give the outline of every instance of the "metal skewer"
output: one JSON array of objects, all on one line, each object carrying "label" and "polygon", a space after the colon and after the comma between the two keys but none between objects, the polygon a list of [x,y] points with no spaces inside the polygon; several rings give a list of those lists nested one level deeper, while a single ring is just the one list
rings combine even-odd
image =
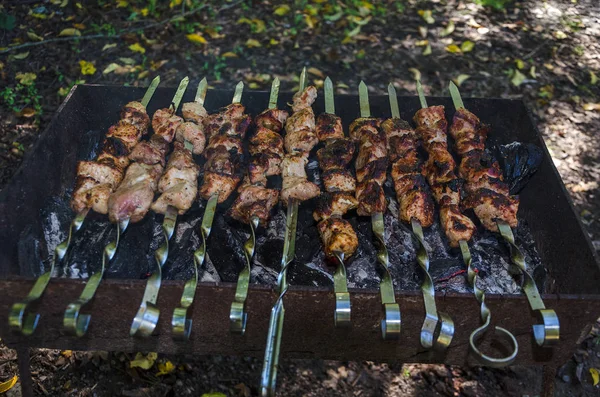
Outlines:
[{"label": "metal skewer", "polygon": [[[512,263],[520,269],[524,277],[523,289],[529,302],[530,309],[541,317],[543,324],[536,324],[532,326],[535,340],[539,346],[550,346],[558,343],[560,336],[560,324],[556,312],[552,309],[546,309],[545,305],[533,278],[527,269],[524,255],[515,243],[514,235],[510,226],[505,221],[497,220],[496,222],[500,233],[504,239],[509,245]],[[459,91],[455,84],[451,82],[449,87],[455,109],[465,108]]]},{"label": "metal skewer", "polygon": [[[193,257],[194,271],[192,278],[186,281],[180,302],[180,306],[175,308],[172,317],[172,330],[174,338],[182,340],[189,339],[192,327],[192,320],[189,316],[188,309],[192,306],[198,282],[198,271],[203,262],[206,251],[204,243],[204,248],[195,252]],[[208,86],[206,77],[199,82],[195,97],[195,102],[203,106],[205,99]],[[214,212],[213,210],[212,216],[203,218],[201,225],[201,231],[202,235],[210,233]],[[193,151],[193,144],[185,140],[184,144],[187,149]],[[205,222],[210,222],[206,226]]]},{"label": "metal skewer", "polygon": [[[371,216],[372,230],[378,242],[378,249],[377,256],[378,262],[382,265],[384,272],[380,282],[380,294],[385,316],[381,323],[382,338],[386,340],[399,339],[401,328],[401,315],[399,305],[400,304],[396,303],[392,277],[389,268],[389,257],[387,248],[385,242],[385,228],[384,224],[383,213],[376,213]],[[371,117],[370,107],[369,102],[368,89],[363,80],[359,85],[359,93],[360,113],[363,118]]]},{"label": "metal skewer", "polygon": [[[287,270],[295,255],[295,247],[299,200],[290,198],[287,204],[286,227],[282,257],[281,262],[281,268],[277,280],[279,295],[275,304],[272,309],[271,313],[261,377],[261,396],[275,396],[277,373],[285,311],[283,299],[288,289],[287,276]],[[306,68],[303,68],[300,78],[298,92],[302,92],[306,86]]]},{"label": "metal skewer", "polygon": [[[256,236],[256,232],[259,222],[259,218],[252,215],[250,224],[251,230],[250,237],[244,242],[244,249],[246,260],[246,265],[239,274],[234,301],[232,303],[230,311],[230,331],[244,335],[247,321],[247,314],[245,310],[245,304],[247,297],[250,280],[251,264],[255,252]],[[280,85],[280,80],[276,77],[272,83],[269,101],[268,109],[276,109],[277,103]]]},{"label": "metal skewer", "polygon": [[[435,345],[437,349],[442,350],[446,349],[451,343],[454,333],[454,325],[453,321],[448,315],[437,310],[435,299],[435,292],[433,280],[429,272],[429,257],[426,246],[422,228],[420,222],[413,218],[411,221],[412,230],[417,242],[417,261],[425,274],[425,278],[421,286],[426,312],[426,316],[421,331],[421,344],[425,349],[430,349]],[[417,89],[422,109],[428,107],[426,100],[420,81],[417,80]],[[394,89],[393,98],[397,100]],[[439,327],[439,333],[435,335]]]},{"label": "metal skewer", "polygon": [[[351,325],[351,306],[350,295],[348,291],[346,269],[344,261],[344,253],[340,251],[332,251],[333,254],[337,262],[337,267],[334,273],[334,289],[336,301],[336,306],[334,316],[334,322],[336,327],[347,327]],[[335,106],[333,85],[331,80],[328,76],[324,81],[325,107],[325,111],[326,113],[335,115]]]},{"label": "metal skewer", "polygon": [[[141,304],[130,328],[130,336],[137,336],[146,337],[152,334],[157,324],[160,312],[156,304],[162,280],[162,266],[166,263],[169,253],[169,241],[173,234],[176,225],[178,213],[176,208],[172,206],[168,206],[164,216],[162,227],[163,230],[164,240],[160,247],[156,250],[154,255],[156,263],[156,269],[148,279]],[[186,90],[190,79],[186,76],[180,83],[170,106],[171,110],[175,114]]]}]

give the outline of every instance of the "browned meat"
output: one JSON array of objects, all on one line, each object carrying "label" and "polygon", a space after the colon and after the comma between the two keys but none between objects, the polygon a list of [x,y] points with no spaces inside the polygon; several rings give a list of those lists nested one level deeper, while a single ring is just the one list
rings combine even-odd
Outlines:
[{"label": "browned meat", "polygon": [[128,122],[138,128],[142,134],[146,134],[147,131],[150,124],[150,119],[146,111],[145,106],[140,102],[134,101],[126,104],[122,110],[121,115],[121,119]]},{"label": "browned meat", "polygon": [[204,170],[229,176],[233,176],[240,172],[240,157],[236,155],[233,155],[230,153],[221,149],[221,150],[212,153],[208,158],[204,166]]},{"label": "browned meat", "polygon": [[476,215],[486,229],[494,232],[498,231],[496,220],[502,220],[506,222],[512,227],[516,227],[518,224],[517,215],[519,203],[518,197],[512,196],[506,196],[487,189],[480,189],[476,193],[470,194],[464,202],[465,208],[473,208]]},{"label": "browned meat", "polygon": [[313,130],[305,129],[300,130],[294,130],[290,132],[286,133],[284,140],[285,144],[285,148],[288,153],[292,153],[297,152],[308,154],[314,147],[318,142],[316,135]]},{"label": "browned meat", "polygon": [[204,106],[196,102],[190,102],[182,104],[182,113],[184,120],[188,122],[192,122],[198,125],[202,125],[203,121],[209,115],[204,107]]},{"label": "browned meat", "polygon": [[177,142],[183,143],[186,141],[190,142],[193,146],[192,152],[197,155],[201,155],[204,150],[206,143],[206,138],[204,133],[204,129],[203,125],[188,121],[180,124],[177,129],[175,138]]},{"label": "browned meat", "polygon": [[321,176],[324,185],[327,192],[351,192],[355,191],[356,187],[356,181],[354,177],[350,171],[346,169],[336,169],[329,171],[324,171]]},{"label": "browned meat", "polygon": [[[370,162],[387,157],[387,145],[385,136],[381,135],[370,135],[363,135],[362,139],[361,139],[358,153],[355,164],[357,170],[361,169],[367,165]],[[357,173],[357,179],[358,177],[358,171]]]},{"label": "browned meat", "polygon": [[79,212],[87,208],[91,208],[96,212],[103,214],[107,214],[107,205],[108,199],[114,188],[109,183],[100,184],[94,179],[87,177],[78,177],[76,183],[76,187],[74,191],[71,206],[74,211]]},{"label": "browned meat", "polygon": [[328,256],[332,256],[334,251],[339,251],[343,253],[346,258],[352,256],[356,251],[358,247],[358,238],[351,225],[348,221],[340,218],[328,218],[318,223],[317,226],[322,240],[325,253]]},{"label": "browned meat", "polygon": [[244,185],[238,189],[239,194],[232,206],[229,212],[230,216],[239,221],[247,224],[251,223],[251,218],[254,216],[258,217],[261,225],[265,226],[269,220],[271,211],[276,204],[279,198],[279,191],[276,189],[268,189],[260,186]]},{"label": "browned meat", "polygon": [[250,116],[244,115],[245,107],[238,103],[234,103],[222,108],[216,113],[210,115],[204,119],[204,127],[210,141],[214,135],[228,135],[237,136],[244,140],[246,131],[251,122]]},{"label": "browned meat", "polygon": [[434,220],[434,206],[430,195],[424,190],[413,189],[406,193],[399,201],[400,202],[399,215],[400,220],[407,223],[410,223],[412,219],[416,219],[420,223],[422,227],[428,227],[432,225]]},{"label": "browned meat", "polygon": [[323,142],[330,139],[343,139],[344,135],[341,118],[333,114],[325,113],[319,115],[316,121],[316,133],[319,141]]},{"label": "browned meat", "polygon": [[207,147],[205,155],[208,159],[214,152],[225,151],[233,154],[240,155],[243,153],[243,146],[242,141],[239,137],[235,136],[222,135],[218,135],[211,138]]},{"label": "browned meat", "polygon": [[454,172],[456,164],[452,156],[445,147],[436,143],[435,145],[430,145],[428,150],[429,158],[425,165],[425,171],[430,185],[437,183],[442,183],[449,182],[457,178]]},{"label": "browned meat", "polygon": [[155,164],[159,164],[164,167],[166,154],[169,148],[169,143],[156,134],[151,137],[149,141],[142,141],[135,147],[129,156],[129,159],[133,161],[150,165]]},{"label": "browned meat", "polygon": [[358,118],[353,121],[350,125],[349,130],[350,138],[354,141],[360,141],[364,134],[376,135],[380,134],[379,129],[381,125],[381,119],[377,118]]},{"label": "browned meat", "polygon": [[257,185],[266,186],[267,182],[267,176],[278,175],[281,173],[282,158],[277,155],[269,153],[261,153],[253,156],[252,161],[249,165],[249,172],[250,184]]},{"label": "browned meat", "polygon": [[386,205],[386,198],[382,187],[375,181],[365,181],[357,184],[356,193],[356,197],[359,203],[357,210],[358,216],[370,216],[376,213],[385,211]]},{"label": "browned meat", "polygon": [[[312,86],[307,86],[302,92],[298,92],[293,96],[293,100],[292,107],[293,113],[298,113],[302,110],[306,109],[310,109],[312,113],[312,106],[317,96],[317,91],[316,87]],[[314,114],[313,116],[313,130],[314,128]]]},{"label": "browned meat", "polygon": [[352,193],[338,192],[336,193],[324,193],[320,195],[316,209],[313,214],[314,219],[317,221],[335,216],[341,217],[349,211],[358,207],[358,202]]},{"label": "browned meat", "polygon": [[284,153],[284,146],[283,139],[280,134],[264,127],[258,127],[255,134],[250,139],[249,153],[253,156],[263,153],[271,153],[283,157]]},{"label": "browned meat", "polygon": [[268,109],[257,115],[255,119],[255,124],[259,127],[265,128],[274,132],[279,132],[282,130],[285,123],[290,114],[287,111],[278,109]]},{"label": "browned meat", "polygon": [[358,182],[369,181],[374,181],[381,185],[385,182],[387,175],[387,169],[389,163],[387,157],[384,157],[368,162],[364,167],[356,169],[356,178]]},{"label": "browned meat", "polygon": [[233,176],[225,175],[209,171],[205,171],[204,176],[204,180],[202,186],[199,190],[199,196],[206,200],[215,194],[219,194],[218,203],[224,202],[235,189],[241,180],[239,176],[235,175]]},{"label": "browned meat", "polygon": [[99,184],[107,183],[114,189],[120,184],[123,177],[122,169],[106,164],[93,161],[80,161],[77,166],[77,177],[86,178],[90,178],[94,180]]},{"label": "browned meat", "polygon": [[283,179],[281,194],[281,201],[287,206],[288,199],[292,198],[300,201],[304,201],[318,196],[320,192],[319,187],[305,178],[293,177],[288,177]]},{"label": "browned meat", "polygon": [[355,151],[355,144],[348,139],[341,139],[329,140],[326,146],[317,151],[317,156],[320,168],[324,170],[345,169],[352,159]]},{"label": "browned meat", "polygon": [[440,207],[440,220],[451,247],[459,247],[459,240],[469,241],[472,237],[476,230],[476,227],[469,217],[461,213],[458,205],[452,205],[445,205]]},{"label": "browned meat", "polygon": [[485,148],[485,141],[490,130],[489,126],[482,123],[480,121],[473,113],[463,108],[457,110],[454,116],[452,124],[449,131],[455,142],[455,146],[458,154],[461,156],[473,150],[483,151]]},{"label": "browned meat", "polygon": [[129,153],[133,149],[142,137],[142,132],[135,126],[123,120],[121,120],[116,124],[110,127],[106,136],[106,138],[115,138],[119,139]]},{"label": "browned meat", "polygon": [[389,157],[391,162],[396,162],[397,160],[409,158],[416,160],[417,156],[417,148],[419,145],[419,139],[418,135],[410,126],[407,122],[398,118],[391,118],[384,121],[381,125],[381,127],[387,138],[387,148]]},{"label": "browned meat", "polygon": [[426,108],[419,109],[415,114],[413,119],[418,127],[425,127],[438,130],[445,134],[445,130],[447,132],[448,124],[445,118],[444,110],[444,106],[430,106]]}]

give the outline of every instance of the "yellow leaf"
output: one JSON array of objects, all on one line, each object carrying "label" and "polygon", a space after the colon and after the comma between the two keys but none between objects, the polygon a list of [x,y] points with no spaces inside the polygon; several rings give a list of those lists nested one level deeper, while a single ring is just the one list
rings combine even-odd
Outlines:
[{"label": "yellow leaf", "polygon": [[535,79],[536,77],[537,79],[536,68],[535,66],[531,66],[529,73],[531,77]]},{"label": "yellow leaf", "polygon": [[224,34],[220,34],[216,29],[210,27],[205,29],[204,28],[204,32],[208,34],[212,39],[219,39],[225,37],[225,35]]},{"label": "yellow leaf", "polygon": [[221,56],[225,58],[236,58],[239,56],[233,52],[226,52],[221,55]]},{"label": "yellow leaf", "polygon": [[525,66],[525,62],[520,59],[516,59],[515,62],[517,68],[519,69],[523,69]]},{"label": "yellow leaf", "polygon": [[182,4],[182,0],[171,0],[169,6],[171,8],[173,8]]},{"label": "yellow leaf", "polygon": [[316,17],[306,14],[304,16],[305,21],[307,25],[310,29],[314,29],[315,26],[318,20],[317,21]]},{"label": "yellow leaf", "polygon": [[590,368],[589,371],[593,381],[593,386],[597,386],[600,381],[600,374],[598,369],[594,368]]},{"label": "yellow leaf", "polygon": [[111,43],[113,44],[107,44],[103,46],[102,51],[104,51],[115,47],[118,45],[115,43]]},{"label": "yellow leaf", "polygon": [[554,37],[559,40],[562,40],[567,38],[567,34],[562,31],[558,30],[553,33]]},{"label": "yellow leaf", "polygon": [[138,43],[134,43],[128,47],[129,49],[135,52],[138,52],[144,54],[146,51],[147,50]]},{"label": "yellow leaf", "polygon": [[446,46],[445,50],[451,53],[460,53],[462,52],[461,49],[459,49],[461,48],[454,44],[453,44]]},{"label": "yellow leaf", "polygon": [[261,47],[262,45],[260,42],[254,39],[248,39],[245,44],[247,47],[252,48]]},{"label": "yellow leaf", "polygon": [[453,33],[455,29],[455,25],[453,21],[451,20],[450,20],[447,25],[440,33],[440,37],[445,37]]},{"label": "yellow leaf", "polygon": [[433,17],[432,16],[432,11],[430,10],[418,10],[418,14],[429,24],[433,24],[435,21]]},{"label": "yellow leaf", "polygon": [[170,61],[168,60],[161,60],[157,61],[151,61],[151,63],[150,67],[152,71],[155,71],[159,69],[167,63]]},{"label": "yellow leaf", "polygon": [[419,40],[421,41],[416,41],[415,44],[417,46],[425,46],[429,45],[429,41],[427,40]]},{"label": "yellow leaf", "polygon": [[253,89],[258,89],[260,87],[258,83],[254,82],[251,82],[248,84],[248,88]]},{"label": "yellow leaf", "polygon": [[25,53],[21,53],[13,55],[12,56],[13,59],[22,60],[28,57],[29,56],[29,52],[23,52]]},{"label": "yellow leaf", "polygon": [[207,41],[202,35],[195,33],[191,34],[186,35],[187,39],[192,42],[196,44],[207,44]]},{"label": "yellow leaf", "polygon": [[463,53],[464,51],[464,53],[472,51],[475,45],[473,42],[467,40],[462,43],[460,48]]},{"label": "yellow leaf", "polygon": [[70,358],[72,355],[72,350],[65,350],[61,352],[61,355],[65,356],[63,357]]},{"label": "yellow leaf", "polygon": [[461,86],[462,83],[469,78],[470,78],[470,75],[465,74],[461,74],[454,78],[453,80],[457,86]]},{"label": "yellow leaf", "polygon": [[511,83],[515,86],[517,87],[521,85],[526,78],[526,76],[522,74],[519,70],[515,69],[514,68],[513,74],[511,79]]},{"label": "yellow leaf", "polygon": [[600,103],[587,103],[583,105],[584,110],[589,111],[600,110]]},{"label": "yellow leaf", "polygon": [[147,70],[140,72],[139,75],[138,74],[137,79],[143,79],[149,75],[149,71]]},{"label": "yellow leaf", "polygon": [[60,87],[58,91],[58,95],[62,97],[66,96],[69,92],[71,90],[67,87]]},{"label": "yellow leaf", "polygon": [[15,77],[18,81],[19,79],[20,84],[27,86],[32,85],[34,81],[37,77],[37,75],[33,73],[17,73]]},{"label": "yellow leaf", "polygon": [[117,1],[117,8],[124,8],[128,6],[129,5],[128,1],[124,0],[121,0]]},{"label": "yellow leaf", "polygon": [[102,74],[105,75],[114,72],[118,67],[119,69],[120,65],[116,63],[111,63],[103,70]]},{"label": "yellow leaf", "polygon": [[287,5],[280,5],[274,10],[274,14],[279,16],[283,16],[289,13],[290,11],[290,7]]},{"label": "yellow leaf", "polygon": [[598,78],[594,72],[592,71],[590,71],[590,83],[593,85],[597,84]]},{"label": "yellow leaf", "polygon": [[36,112],[33,108],[27,107],[26,107],[16,114],[20,117],[30,118],[34,116],[36,113]]},{"label": "yellow leaf", "polygon": [[251,25],[252,23],[253,22],[249,19],[245,17],[242,17],[237,20],[236,24],[247,24]]},{"label": "yellow leaf", "polygon": [[322,79],[326,78],[322,71],[314,67],[311,67],[307,69],[307,71],[308,73],[321,78]]},{"label": "yellow leaf", "polygon": [[81,32],[77,29],[73,28],[68,28],[63,30],[59,33],[59,37],[70,36],[81,36]]},{"label": "yellow leaf", "polygon": [[10,379],[4,382],[0,383],[0,393],[4,393],[12,388],[16,383],[18,379],[19,378],[15,375]]},{"label": "yellow leaf", "polygon": [[271,46],[275,46],[275,45],[279,44],[279,41],[273,38],[271,38],[269,42],[269,43]]},{"label": "yellow leaf", "polygon": [[149,10],[148,8],[144,8],[140,10],[141,15],[145,17],[149,14]]},{"label": "yellow leaf", "polygon": [[119,60],[123,63],[127,64],[128,65],[133,65],[135,64],[135,60],[131,58],[125,57],[120,57]]},{"label": "yellow leaf", "polygon": [[166,375],[172,372],[175,368],[175,367],[171,361],[167,360],[167,361],[163,363],[159,363],[157,367],[159,372],[155,375],[158,376]]},{"label": "yellow leaf", "polygon": [[421,78],[421,73],[418,69],[414,68],[410,68],[408,69],[413,75],[413,80],[420,80]]},{"label": "yellow leaf", "polygon": [[43,41],[43,38],[37,35],[36,33],[32,32],[27,32],[27,34],[28,38],[32,41],[37,41],[35,42]]},{"label": "yellow leaf", "polygon": [[81,30],[85,29],[86,26],[84,24],[80,23],[77,23],[73,24],[73,28],[74,27],[77,29]]},{"label": "yellow leaf", "polygon": [[418,28],[419,34],[420,34],[422,38],[426,38],[428,32],[428,28],[424,26],[419,26]]},{"label": "yellow leaf", "polygon": [[432,49],[430,44],[427,44],[426,48],[423,50],[422,55],[426,56],[431,54],[432,53]]},{"label": "yellow leaf", "polygon": [[81,70],[81,74],[86,75],[93,75],[96,71],[96,69],[93,63],[84,60],[80,60],[79,63]]},{"label": "yellow leaf", "polygon": [[135,359],[130,362],[130,368],[137,368],[148,369],[152,367],[157,358],[157,353],[153,352],[149,353],[145,356],[141,353],[137,352],[135,358]]},{"label": "yellow leaf", "polygon": [[263,20],[257,19],[252,19],[252,26],[254,33],[261,33],[265,31],[266,27],[265,23]]}]

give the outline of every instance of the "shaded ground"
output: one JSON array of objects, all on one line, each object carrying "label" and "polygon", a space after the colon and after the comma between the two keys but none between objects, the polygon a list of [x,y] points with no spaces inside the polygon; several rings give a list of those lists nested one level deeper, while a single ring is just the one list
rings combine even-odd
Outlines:
[{"label": "shaded ground", "polygon": [[[313,83],[319,85],[327,74],[335,81],[339,93],[355,92],[358,81],[365,79],[373,91],[380,94],[391,80],[401,95],[415,95],[414,76],[419,73],[429,95],[447,95],[447,82],[468,74],[460,89],[467,96],[522,98],[532,111],[596,250],[600,250],[600,127],[600,86],[594,77],[600,73],[600,6],[597,1],[523,1],[500,13],[466,2],[449,1],[392,3],[345,2],[337,3],[299,1],[288,10],[272,3],[242,1],[209,6],[188,0],[171,8],[165,5],[153,10],[151,1],[101,1],[91,4],[60,0],[43,2],[10,2],[0,6],[0,12],[16,17],[13,29],[0,29],[0,46],[9,48],[0,55],[0,187],[5,184],[46,125],[71,86],[77,83],[146,85],[158,73],[166,85],[173,85],[187,74],[194,82],[206,75],[213,86],[230,88],[241,78],[251,89],[266,89],[276,75],[283,81],[283,89],[291,90],[301,66],[310,66]],[[260,361],[218,357],[202,358],[168,357],[178,368],[171,374],[157,378],[154,371],[128,370],[129,357],[123,354],[76,353],[68,357],[54,351],[35,351],[33,366],[38,393],[53,395],[114,395],[125,389],[124,395],[195,395],[213,390],[244,396],[245,384],[254,395],[261,365]],[[533,369],[476,370],[424,365],[388,366],[384,364],[307,361],[283,361],[279,385],[281,395],[423,395],[536,395],[541,391],[541,372]],[[591,386],[590,367],[600,368],[600,341],[597,330],[587,338],[573,360],[562,371],[557,385],[561,395],[592,395],[600,390]],[[17,367],[9,349],[0,350],[0,382],[13,374]],[[68,34],[76,34],[75,29],[83,35],[76,41]],[[0,26],[8,28],[4,15]],[[185,18],[172,19],[184,12]]]}]

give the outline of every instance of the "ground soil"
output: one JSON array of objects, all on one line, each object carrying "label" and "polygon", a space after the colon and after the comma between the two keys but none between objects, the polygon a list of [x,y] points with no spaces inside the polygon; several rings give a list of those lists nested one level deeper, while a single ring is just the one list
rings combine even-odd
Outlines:
[{"label": "ground soil", "polygon": [[[517,98],[523,99],[532,112],[595,249],[600,251],[600,105],[600,85],[593,80],[600,72],[600,4],[595,0],[521,1],[500,12],[466,2],[449,1],[407,2],[402,13],[392,5],[372,17],[350,40],[343,41],[351,27],[345,13],[338,22],[321,20],[306,7],[283,19],[273,16],[274,3],[245,1],[207,7],[195,13],[196,2],[187,1],[175,8],[144,16],[143,11],[151,2],[133,1],[118,9],[113,2],[6,2],[0,9],[17,18],[13,30],[0,30],[0,47],[8,47],[10,52],[0,53],[0,89],[16,88],[20,73],[36,73],[35,87],[40,98],[38,108],[25,102],[33,95],[19,95],[12,106],[4,94],[0,100],[0,189],[5,185],[53,116],[69,87],[76,83],[147,85],[151,77],[160,73],[164,85],[173,85],[187,74],[193,82],[206,75],[214,87],[230,88],[240,79],[253,89],[267,89],[274,75],[282,79],[282,90],[291,90],[297,84],[294,79],[302,65],[312,67],[311,81],[319,86],[326,74],[336,82],[339,93],[355,92],[359,80],[365,79],[373,93],[384,93],[388,82],[393,82],[401,95],[415,95],[414,73],[418,70],[428,95],[447,95],[447,83],[461,75],[471,76],[460,85],[467,96]],[[32,366],[36,392],[41,395],[90,396],[181,396],[215,392],[244,396],[256,395],[261,363],[258,359],[223,357],[159,357],[159,362],[171,361],[176,369],[168,375],[157,376],[156,364],[151,370],[130,369],[131,356],[123,353],[85,352],[63,352],[40,349],[32,352]],[[429,365],[283,360],[279,380],[279,396],[315,396],[354,395],[370,396],[539,395],[542,388],[542,369],[517,367],[500,370]],[[600,332],[597,325],[584,335],[574,358],[559,371],[556,381],[558,395],[570,396],[599,395],[600,389],[593,386],[589,368],[600,368]],[[4,346],[0,350],[0,382],[16,373],[15,353]],[[63,29],[76,27],[84,36],[79,40],[52,41]],[[472,41],[474,50],[460,54],[447,51],[448,45]],[[89,39],[85,36],[105,34],[112,28],[117,32],[129,30],[118,38]],[[82,75],[81,60],[92,62],[97,70],[93,75]],[[185,34],[199,32],[208,43],[195,46]],[[45,38],[41,45],[12,49],[8,46],[32,43],[37,39],[29,33]],[[457,26],[447,38],[439,35],[451,19]],[[435,22],[428,24],[418,10],[431,10]],[[165,20],[182,12],[186,13],[186,22]],[[111,63],[118,63],[121,69],[102,73]],[[129,48],[136,43],[145,48],[144,55]],[[425,39],[431,47],[431,55],[424,55]],[[19,384],[7,394],[17,395]]]}]

